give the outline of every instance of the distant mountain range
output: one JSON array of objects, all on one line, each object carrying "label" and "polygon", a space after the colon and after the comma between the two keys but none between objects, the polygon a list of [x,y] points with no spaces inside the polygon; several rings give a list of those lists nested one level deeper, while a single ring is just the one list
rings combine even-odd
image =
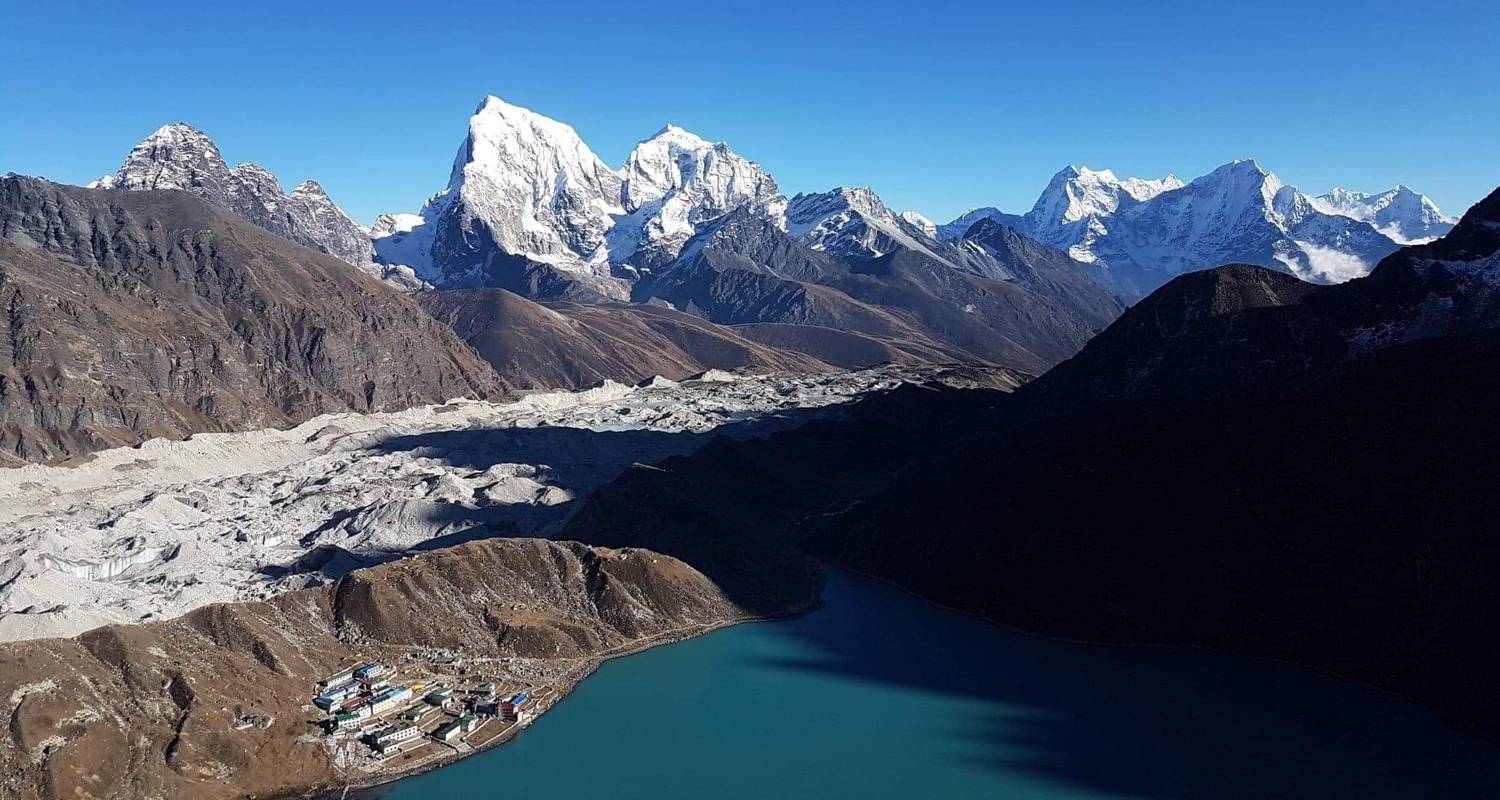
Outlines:
[{"label": "distant mountain range", "polygon": [[1403,186],[1376,196],[1340,189],[1312,198],[1285,183],[1252,160],[1232,162],[1186,184],[1171,174],[1162,180],[1119,179],[1111,172],[1071,166],[1056,174],[1031,210],[1023,215],[1008,214],[993,208],[975,209],[938,228],[939,238],[958,238],[977,220],[987,218],[1007,224],[1096,268],[1091,274],[1104,285],[1133,300],[1180,274],[1228,263],[1248,263],[1280,270],[1317,283],[1338,283],[1367,273],[1374,264],[1403,244],[1418,243],[1445,234],[1454,224],[1430,199]]},{"label": "distant mountain range", "polygon": [[[1236,262],[1267,266],[1316,282],[1337,282],[1359,275],[1402,243],[1439,236],[1452,224],[1430,200],[1404,187],[1376,196],[1340,190],[1310,198],[1251,161],[1233,162],[1187,184],[1176,178],[1119,180],[1112,172],[1069,167],[1054,177],[1031,210],[1019,216],[984,207],[940,226],[916,211],[894,212],[869,188],[844,188],[787,198],[764,168],[729,149],[671,124],[638,143],[618,170],[602,162],[570,126],[490,96],[474,111],[445,186],[416,213],[384,214],[367,230],[354,223],[311,181],[284,195],[273,177],[251,163],[229,168],[207,137],[187,125],[167,125],[132,150],[119,172],[96,183],[103,188],[190,190],[280,235],[332,254],[404,288],[502,288],[538,301],[663,303],[720,324],[793,324],[835,328],[887,345],[896,338],[914,341],[958,359],[992,361],[1037,372],[1068,356],[1115,315],[1126,304],[1183,272]],[[1030,282],[1031,264],[1000,263],[966,235],[980,219],[997,222],[1072,259],[1043,283]],[[1014,323],[1017,318],[1046,319],[1045,333]],[[706,277],[704,249],[712,251],[714,278]],[[882,260],[901,269],[871,267]]]},{"label": "distant mountain range", "polygon": [[1037,373],[1072,354],[1124,308],[1112,293],[1088,277],[1089,268],[1032,241],[936,240],[931,222],[890,211],[869,189],[844,189],[787,199],[760,165],[671,124],[637,145],[619,171],[607,166],[564,124],[490,96],[475,111],[445,187],[416,214],[385,214],[364,232],[323,195],[302,187],[286,196],[267,172],[248,164],[230,169],[205,135],[185,125],[168,125],[135,148],[117,174],[95,184],[104,189],[182,188],[286,237],[331,254],[404,287],[466,291],[501,288],[533,300],[594,304],[629,302],[668,306],[721,325],[797,326],[751,331],[841,362],[852,355],[995,363]]}]

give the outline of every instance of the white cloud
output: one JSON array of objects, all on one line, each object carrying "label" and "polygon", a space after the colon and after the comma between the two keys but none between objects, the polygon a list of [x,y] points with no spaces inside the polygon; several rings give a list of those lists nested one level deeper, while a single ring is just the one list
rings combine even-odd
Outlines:
[{"label": "white cloud", "polygon": [[1368,274],[1371,268],[1369,264],[1357,256],[1334,249],[1303,241],[1297,241],[1296,244],[1306,258],[1305,266],[1298,258],[1286,256],[1278,256],[1297,276],[1305,280],[1322,283],[1342,283]]}]

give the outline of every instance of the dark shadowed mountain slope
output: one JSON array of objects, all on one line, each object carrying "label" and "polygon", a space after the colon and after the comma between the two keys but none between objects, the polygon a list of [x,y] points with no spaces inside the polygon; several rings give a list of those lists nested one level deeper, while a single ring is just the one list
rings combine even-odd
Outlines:
[{"label": "dark shadowed mountain slope", "polygon": [[770,323],[748,323],[729,327],[741,336],[775,348],[804,354],[836,367],[847,369],[856,369],[887,363],[920,364],[941,364],[952,360],[952,354],[931,343],[902,339],[882,339],[838,329],[813,325]]},{"label": "dark shadowed mountain slope", "polygon": [[288,425],[327,412],[392,410],[464,396],[500,396],[506,388],[496,374],[452,333],[411,300],[333,257],[293,244],[187,193],[174,191],[108,192],[59,186],[29,177],[0,177],[0,302],[8,321],[0,336],[0,463],[55,460],[157,436],[180,437],[194,432]]},{"label": "dark shadowed mountain slope", "polygon": [[915,462],[934,452],[957,446],[982,432],[971,425],[974,420],[998,419],[1008,397],[1004,392],[1020,383],[1015,372],[960,369],[945,377],[952,384],[978,388],[955,389],[941,384],[902,386],[889,393],[869,396],[847,408],[844,418],[813,420],[791,432],[739,442],[720,437],[689,456],[671,458],[654,465],[636,465],[606,486],[593,492],[559,535],[604,546],[634,542],[651,542],[655,550],[694,565],[741,606],[754,607],[766,596],[778,596],[805,581],[808,559],[800,547],[810,523],[881,491]]},{"label": "dark shadowed mountain slope", "polygon": [[891,211],[872,190],[860,188],[840,188],[823,194],[794,196],[787,210],[787,231],[796,242],[847,267],[845,271],[829,274],[819,282],[840,289],[856,299],[903,312],[930,336],[960,347],[980,359],[1023,366],[1007,359],[1030,356],[1036,362],[1022,367],[1035,371],[1067,357],[1121,313],[1121,302],[1096,283],[1095,269],[991,219],[979,221],[955,241],[938,241],[927,228]]},{"label": "dark shadowed mountain slope", "polygon": [[[1500,194],[1473,209],[1448,239],[1390,256],[1371,277],[1339,287],[1313,288],[1271,271],[1234,266],[1177,279],[1127,314],[1076,358],[1009,397],[996,394],[965,408],[952,390],[904,391],[867,401],[844,421],[814,424],[758,442],[704,449],[656,474],[636,470],[590,499],[593,529],[605,526],[745,582],[721,532],[733,530],[747,549],[771,535],[841,564],[887,578],[934,600],[1040,633],[1114,642],[1198,645],[1308,664],[1415,698],[1464,730],[1500,737],[1500,614],[1500,540],[1491,535],[1500,500],[1493,486],[1500,432],[1500,320],[1492,301],[1500,228]],[[641,500],[661,496],[687,511],[673,527],[652,524]],[[806,471],[830,474],[838,490],[803,498]]]},{"label": "dark shadowed mountain slope", "polygon": [[[1490,677],[1500,666],[1500,592],[1500,541],[1489,533],[1500,499],[1491,486],[1500,427],[1492,410],[1500,400],[1500,320],[1494,301],[1500,203],[1500,192],[1473,209],[1445,241],[1404,250],[1386,259],[1370,277],[1337,287],[1312,287],[1262,268],[1232,267],[1180,277],[1131,310],[1080,355],[1017,393],[1008,426],[954,453],[937,452],[908,471],[910,477],[825,523],[814,549],[847,564],[896,580],[927,596],[1043,633],[1116,641],[1190,643],[1308,663],[1421,699],[1462,727],[1500,736],[1500,695]],[[936,494],[962,502],[919,503]]]},{"label": "dark shadowed mountain slope", "polygon": [[1196,645],[1305,663],[1390,690],[1431,706],[1452,724],[1487,736],[1500,735],[1500,695],[1491,678],[1500,665],[1499,541],[1489,532],[1500,498],[1490,487],[1500,427],[1490,410],[1500,397],[1500,335],[1489,333],[1412,342],[1254,396],[1194,400],[1142,398],[1095,405],[1038,419],[1027,417],[1018,397],[944,389],[909,389],[861,402],[843,421],[821,421],[750,443],[719,442],[687,457],[632,471],[590,496],[566,535],[608,545],[649,545],[695,565],[727,591],[755,596],[807,552],[895,582],[931,599],[1042,634],[1113,642]]},{"label": "dark shadowed mountain slope", "polygon": [[1118,317],[1123,307],[1119,300],[1098,286],[1097,281],[1089,276],[1098,268],[1071,258],[1064,252],[1024,235],[1015,228],[990,219],[981,219],[952,244],[952,258],[960,267],[997,280],[1012,281],[1058,303],[1065,302],[1081,323],[1101,329]]},{"label": "dark shadowed mountain slope", "polygon": [[[1343,288],[1316,286],[1285,273],[1247,265],[1235,265],[1181,275],[1131,308],[1073,358],[1050,371],[1029,395],[1042,408],[1126,397],[1216,391],[1306,368],[1309,357],[1324,366],[1339,358],[1347,344],[1323,318],[1308,314],[1302,304]],[[1305,318],[1309,324],[1291,325],[1289,320]],[[1287,353],[1302,354],[1291,361],[1279,355]]]},{"label": "dark shadowed mountain slope", "polygon": [[998,223],[984,221],[959,242],[937,245],[938,256],[917,248],[900,248],[857,266],[853,275],[832,283],[855,298],[897,308],[912,316],[929,335],[997,363],[1011,363],[1018,348],[1036,359],[1023,367],[1039,372],[1072,355],[1120,314],[1122,304],[1086,277],[1087,267]]},{"label": "dark shadowed mountain slope", "polygon": [[1310,664],[1418,699],[1461,727],[1500,736],[1500,694],[1491,678],[1500,667],[1500,582],[1500,544],[1489,523],[1500,510],[1500,497],[1491,486],[1500,429],[1492,412],[1500,397],[1500,337],[1491,332],[1401,345],[1302,381],[1284,382],[1266,391],[1210,399],[1142,398],[1099,404],[1018,424],[953,453],[935,452],[883,491],[842,515],[826,518],[811,548],[837,562],[888,578],[934,600],[1045,634],[1116,642],[1193,644]]}]

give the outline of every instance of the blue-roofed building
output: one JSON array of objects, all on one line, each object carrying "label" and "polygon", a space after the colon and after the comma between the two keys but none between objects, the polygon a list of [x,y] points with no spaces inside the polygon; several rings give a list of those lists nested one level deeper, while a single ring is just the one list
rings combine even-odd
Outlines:
[{"label": "blue-roofed building", "polygon": [[521,691],[499,702],[498,707],[499,715],[503,720],[518,721],[525,715],[524,705],[528,699],[527,693]]},{"label": "blue-roofed building", "polygon": [[349,684],[331,689],[318,696],[314,700],[314,704],[323,709],[331,711],[340,706],[344,700],[356,693],[357,689],[354,685]]},{"label": "blue-roofed building", "polygon": [[359,680],[368,680],[382,675],[386,672],[386,668],[381,662],[371,662],[360,667],[354,671],[354,677]]}]

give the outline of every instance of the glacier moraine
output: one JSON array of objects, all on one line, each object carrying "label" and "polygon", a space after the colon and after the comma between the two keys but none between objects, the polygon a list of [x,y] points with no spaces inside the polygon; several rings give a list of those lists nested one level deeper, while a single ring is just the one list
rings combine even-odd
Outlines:
[{"label": "glacier moraine", "polygon": [[210,603],[251,600],[326,581],[353,568],[481,536],[543,536],[570,512],[572,502],[631,465],[691,452],[716,435],[753,436],[800,424],[819,410],[929,374],[919,369],[881,368],[839,375],[735,375],[715,372],[681,383],[659,379],[635,388],[612,383],[582,392],[537,393],[507,404],[463,400],[393,413],[327,415],[285,430],[198,434],[185,441],[151,440],[137,447],[105,451],[76,466],[30,466],[0,471],[0,641],[72,635],[100,625],[169,618]]}]

